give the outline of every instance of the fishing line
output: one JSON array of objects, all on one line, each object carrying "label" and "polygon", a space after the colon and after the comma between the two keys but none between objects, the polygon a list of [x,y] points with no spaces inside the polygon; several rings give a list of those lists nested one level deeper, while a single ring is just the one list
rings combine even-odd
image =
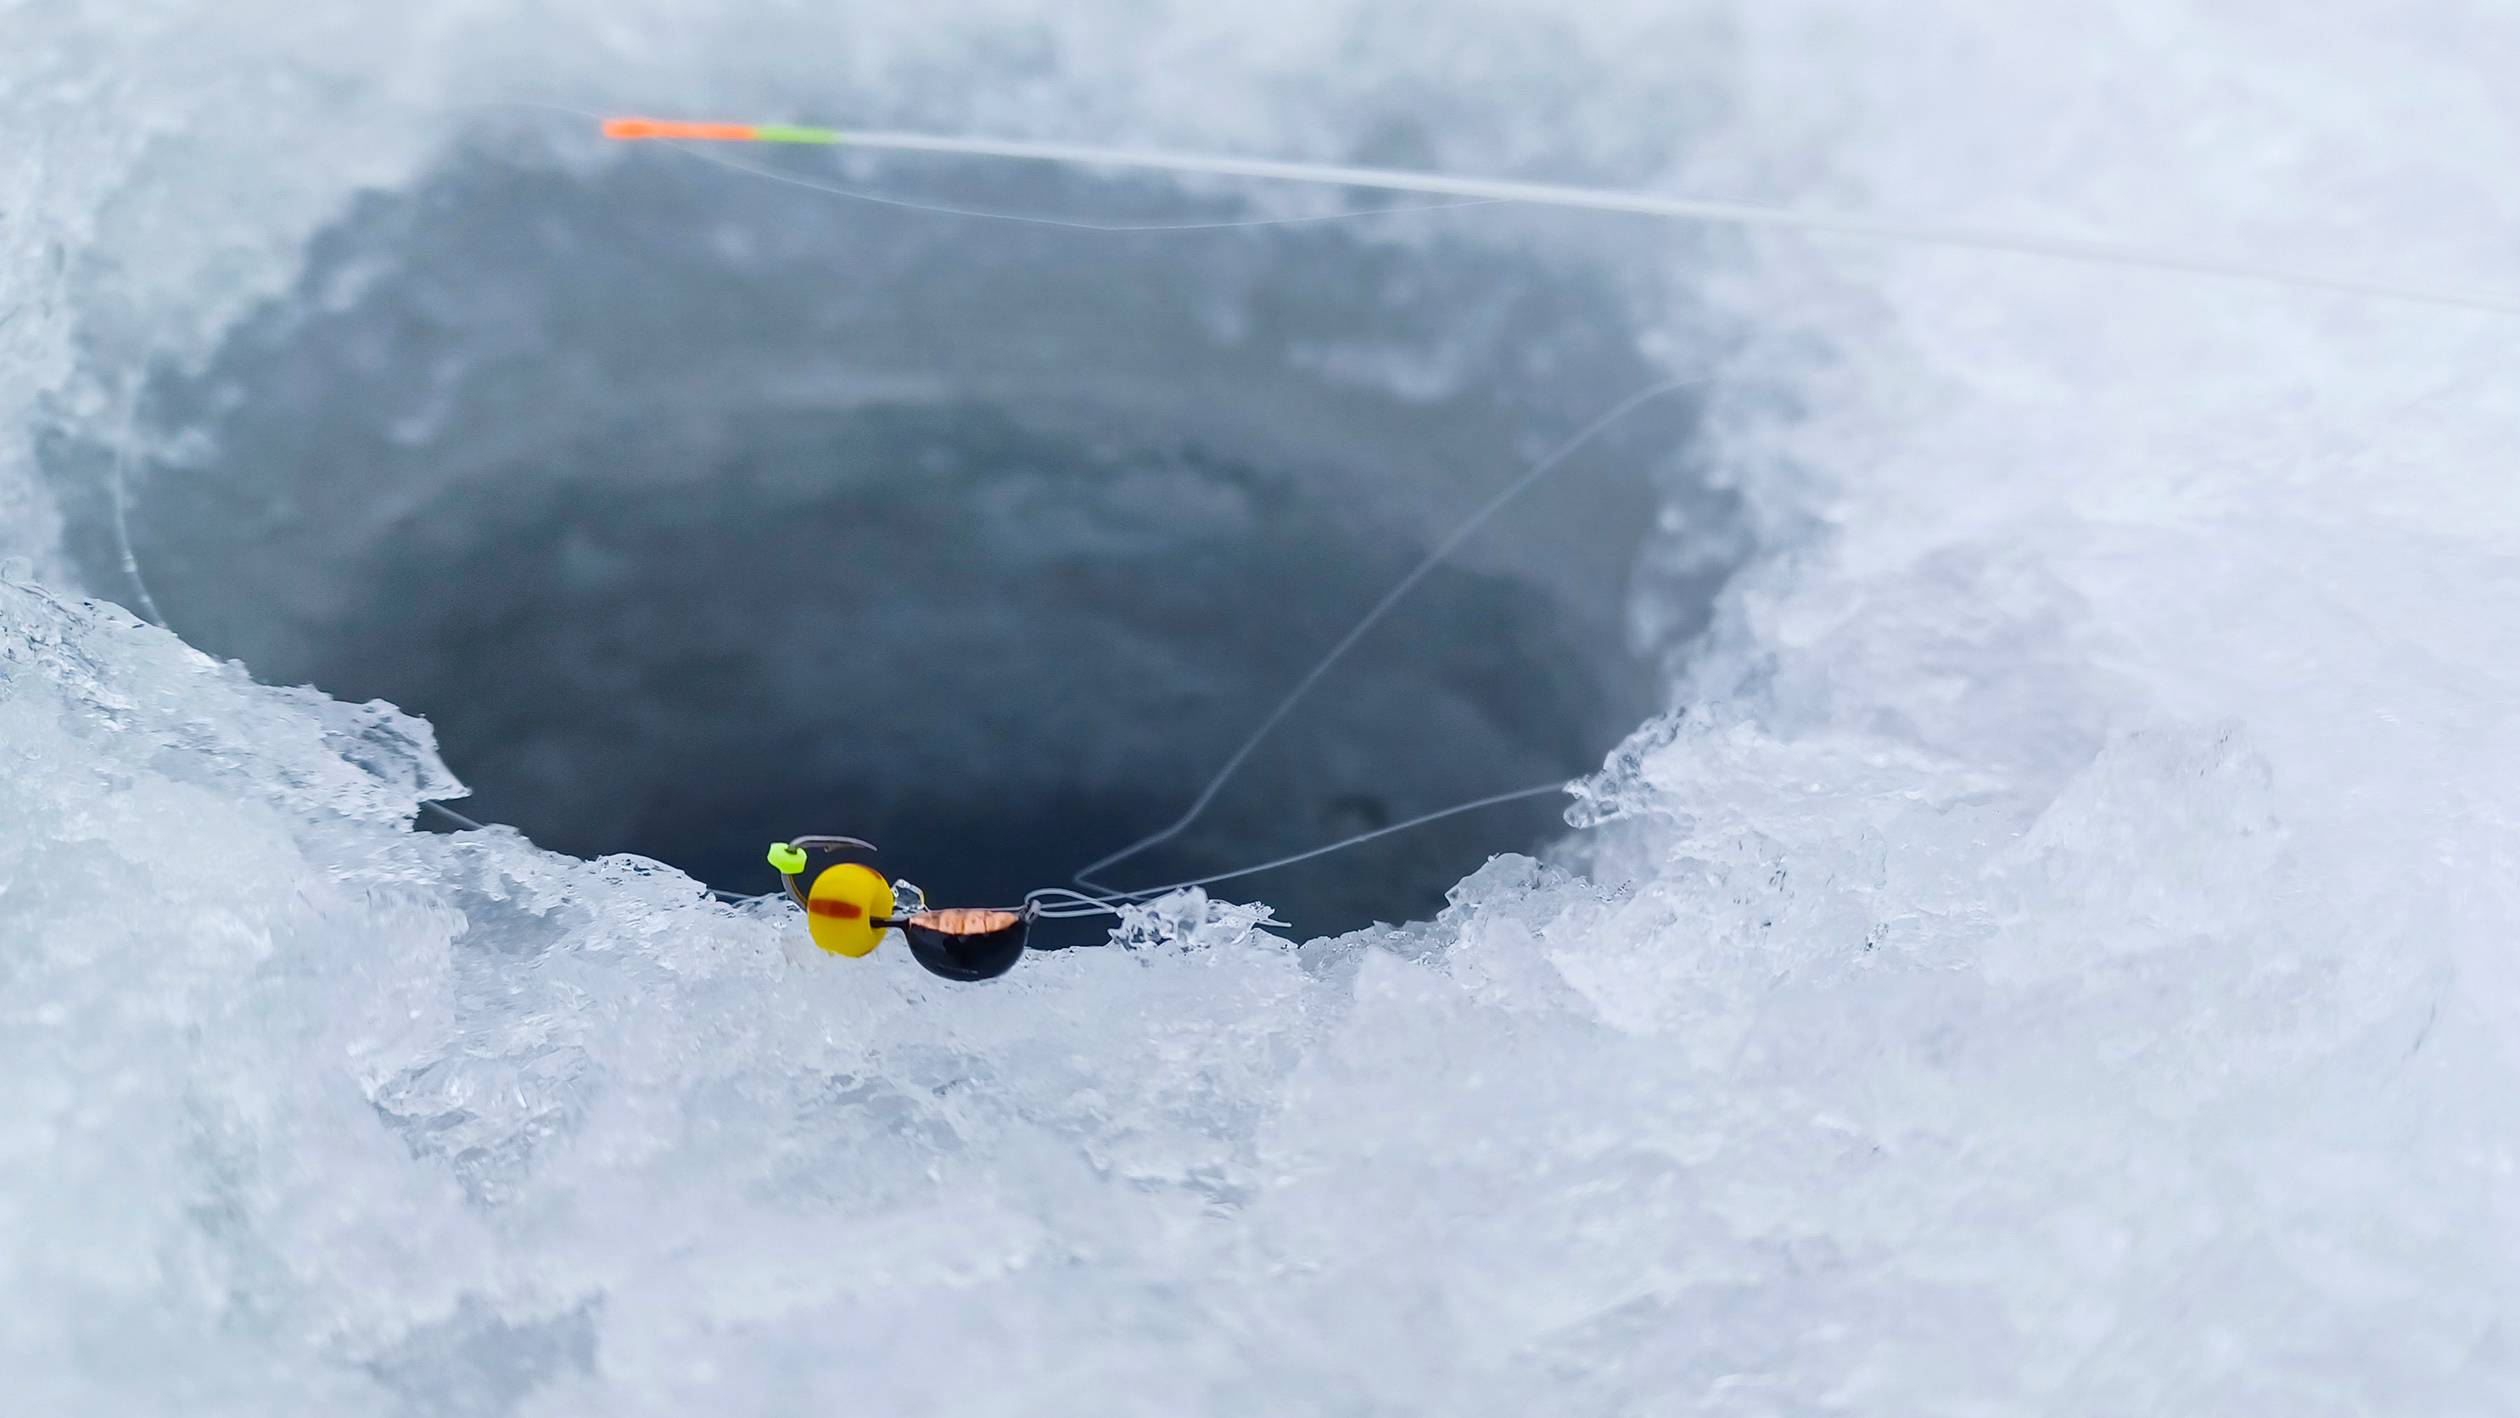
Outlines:
[{"label": "fishing line", "polygon": [[1096,874],[1174,838],[1193,824],[1256,750],[1331,669],[1411,591],[1499,511],[1557,469],[1590,442],[1638,408],[1680,390],[1704,384],[1710,376],[1694,375],[1662,381],[1628,396],[1572,435],[1488,500],[1442,539],[1322,656],[1227,759],[1178,818],[1163,828],[1079,868],[1071,879],[1109,895],[1115,891]]},{"label": "fishing line", "polygon": [[[2520,297],[2416,286],[2114,243],[1621,190],[1367,167],[1105,146],[879,130],[849,131],[791,125],[689,123],[639,118],[602,119],[604,136],[623,141],[663,141],[692,157],[760,178],[853,200],[955,216],[1113,233],[1216,230],[1324,221],[1382,214],[1374,210],[1212,223],[1105,223],[919,202],[826,183],[698,150],[693,143],[757,142],[1119,168],[1408,192],[1463,200],[1382,211],[1399,212],[1506,203],[1802,231],[2115,267],[2190,274],[2377,300],[2506,315],[2520,314]],[[1105,913],[1173,891],[1209,885],[1298,863],[1454,815],[1562,789],[1556,782],[1480,798],[1265,862],[1162,886],[1114,890],[1095,875],[1173,838],[1192,825],[1279,724],[1331,669],[1422,580],[1496,513],[1637,406],[1704,380],[1695,377],[1667,381],[1632,395],[1588,425],[1477,509],[1382,597],[1301,679],[1215,773],[1178,820],[1080,869],[1073,879],[1100,894],[1045,887],[1026,897],[1027,907],[1052,918]],[[164,621],[139,572],[128,534],[123,476],[133,429],[128,426],[113,469],[117,529],[126,570],[153,618]],[[481,825],[435,802],[425,804],[450,820],[477,830]],[[593,117],[561,105],[503,101]],[[135,387],[128,419],[136,426],[138,392]]]},{"label": "fishing line", "polygon": [[[827,835],[806,835],[771,843],[766,856],[789,900],[802,912],[809,939],[826,953],[849,958],[865,958],[897,931],[918,964],[932,974],[964,984],[996,979],[1014,968],[1028,950],[1066,947],[1032,945],[1031,932],[1040,921],[1124,915],[1129,906],[1147,904],[1125,895],[1098,897],[1060,887],[1035,889],[1017,907],[932,907],[923,890],[907,880],[889,879],[861,856],[875,849],[861,838]],[[1266,862],[1146,890],[1153,893],[1170,893],[1292,864],[1462,812],[1564,789],[1554,782],[1463,803]],[[1248,918],[1246,925],[1285,925],[1264,912]],[[811,870],[817,853],[840,859],[824,869]]]},{"label": "fishing line", "polygon": [[964,207],[902,198],[819,181],[730,158],[678,142],[667,145],[687,157],[782,184],[862,202],[925,213],[1101,233],[1166,233],[1218,231],[1334,222],[1374,216],[1455,210],[1468,207],[1498,205],[1492,198],[1358,209],[1301,216],[1205,222],[1144,223],[1104,222]]},{"label": "fishing line", "polygon": [[[1211,777],[1176,821],[1079,869],[1072,878],[1093,894],[1054,887],[1027,893],[1026,904],[1055,896],[1070,903],[1040,910],[1045,919],[1115,913],[1120,905],[1137,904],[1185,888],[1211,885],[1300,863],[1456,815],[1563,790],[1563,779],[1462,802],[1292,854],[1188,880],[1147,887],[1112,888],[1094,875],[1170,840],[1194,824],[1255,751],[1342,658],[1398,605],[1411,591],[1508,504],[1565,464],[1573,455],[1637,409],[1680,390],[1705,384],[1708,376],[1694,375],[1662,381],[1631,394],[1570,436],[1469,515],[1399,580],[1323,654]],[[480,830],[483,825],[434,801],[421,805],[468,829]],[[731,901],[755,898],[711,887],[709,893]]]},{"label": "fishing line", "polygon": [[[121,564],[151,622],[162,629],[173,630],[140,570],[128,524],[126,468],[131,446],[136,441],[141,399],[146,387],[145,373],[134,377],[126,405],[126,417],[109,466],[109,484]],[[485,825],[436,801],[422,801],[419,808],[435,812],[466,830],[486,830]]]},{"label": "fishing line", "polygon": [[475,831],[488,830],[484,824],[454,810],[437,801],[431,800],[420,803],[421,808],[435,812],[462,828]]},{"label": "fishing line", "polygon": [[[1214,885],[1329,855],[1372,841],[1472,811],[1566,791],[1566,780],[1552,781],[1465,801],[1279,857],[1188,880],[1095,895],[1063,887],[1044,887],[1025,893],[1025,905],[1056,901],[1066,904],[1042,906],[1036,913],[1042,919],[1076,919],[1119,914],[1121,907],[1144,904],[1177,891]],[[437,813],[466,830],[487,830],[485,825],[434,801],[425,801],[420,807]],[[749,893],[708,886],[707,894],[734,904],[777,896],[779,892]]]},{"label": "fishing line", "polygon": [[465,106],[534,109],[601,123],[608,138],[656,140],[681,156],[784,185],[864,203],[920,213],[1107,234],[1204,232],[1317,224],[1388,215],[1437,212],[1500,204],[1494,199],[1482,198],[1354,209],[1298,216],[1186,222],[1109,222],[950,204],[902,197],[814,179],[714,153],[696,145],[695,133],[712,134],[715,140],[828,145],[817,139],[797,136],[733,138],[737,131],[794,135],[821,131],[758,125],[668,124],[644,120],[607,120],[593,111],[538,100],[503,99],[476,101]]},{"label": "fishing line", "polygon": [[142,374],[133,376],[125,405],[125,419],[110,465],[108,482],[121,565],[150,621],[162,628],[168,628],[166,618],[153,596],[139,567],[128,524],[126,469],[132,443],[136,440],[140,402],[145,389],[145,368]]},{"label": "fishing line", "polygon": [[1043,888],[1027,894],[1027,903],[1056,898],[1071,904],[1046,908],[1040,913],[1047,919],[1062,919],[1117,913],[1121,906],[1138,905],[1177,891],[1212,885],[1307,861],[1456,815],[1566,790],[1566,780],[1554,781],[1490,795],[1431,811],[1393,824],[1363,831],[1305,850],[1249,865],[1188,880],[1097,895],[1057,887]]},{"label": "fishing line", "polygon": [[[1370,188],[1592,211],[1787,229],[2101,265],[2191,274],[2375,299],[2503,314],[2520,313],[2520,298],[2423,288],[2122,244],[1790,209],[1650,193],[1388,169],[1092,145],[876,130],[854,131],[799,125],[704,123],[619,116],[601,121],[605,137],[623,141],[666,141],[691,155],[770,179],[853,197],[868,196],[684,147],[696,143],[767,143],[987,158]],[[1381,599],[1301,680],[1224,763],[1179,818],[1165,827],[1077,870],[1072,879],[1105,895],[1101,900],[1077,894],[1070,907],[1087,911],[1132,894],[1116,891],[1097,874],[1174,838],[1193,824],[1257,749],[1325,674],[1426,575],[1500,509],[1608,425],[1639,404],[1695,380],[1681,380],[1649,389],[1614,408],[1476,511]]]},{"label": "fishing line", "polygon": [[1742,226],[1775,228],[2123,268],[2189,274],[2376,300],[2520,316],[2520,294],[2433,288],[2113,242],[1775,207],[1761,204],[1636,191],[1362,166],[1250,158],[1163,150],[882,130],[846,130],[796,125],[705,123],[623,117],[602,120],[605,136],[621,141],[742,142],[819,146],[1120,168],[1352,187]]}]

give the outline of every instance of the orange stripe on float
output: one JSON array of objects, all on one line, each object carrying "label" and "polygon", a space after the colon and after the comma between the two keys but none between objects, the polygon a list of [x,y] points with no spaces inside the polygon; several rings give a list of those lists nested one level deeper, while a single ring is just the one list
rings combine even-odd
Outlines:
[{"label": "orange stripe on float", "polygon": [[653,139],[678,139],[704,141],[755,141],[760,136],[757,125],[692,122],[626,117],[603,120],[602,131],[605,137],[624,140]]},{"label": "orange stripe on float", "polygon": [[825,898],[811,901],[808,908],[811,914],[857,920],[865,914],[863,907],[856,903],[844,900]]}]

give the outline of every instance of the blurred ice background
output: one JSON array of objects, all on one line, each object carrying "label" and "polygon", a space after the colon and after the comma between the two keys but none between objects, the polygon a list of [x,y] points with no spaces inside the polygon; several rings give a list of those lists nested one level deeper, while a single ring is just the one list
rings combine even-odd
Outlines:
[{"label": "blurred ice background", "polygon": [[[884,955],[861,969],[799,959],[778,915],[720,908],[675,871],[409,830],[416,801],[456,790],[423,722],[255,681],[105,603],[133,598],[82,551],[140,368],[200,369],[362,197],[419,185],[487,99],[896,124],[1595,181],[2132,242],[2506,292],[2520,247],[2520,19],[2500,5],[1733,6],[965,4],[817,12],[773,4],[256,8],[134,3],[0,8],[0,832],[0,1361],[23,1413],[2071,1413],[2498,1414],[2520,1393],[2514,927],[2520,926],[2520,402],[2511,319],[1981,255],[1664,228],[1654,293],[1624,314],[1646,359],[1716,361],[1693,456],[1757,545],[1647,721],[1581,790],[1564,845],[1479,869],[1430,922],[1305,943],[1149,921],[1145,949],[1045,956],[996,989],[953,990]],[[1630,630],[1651,642],[1661,581],[1640,576]],[[1692,554],[1678,517],[1646,559]]]}]

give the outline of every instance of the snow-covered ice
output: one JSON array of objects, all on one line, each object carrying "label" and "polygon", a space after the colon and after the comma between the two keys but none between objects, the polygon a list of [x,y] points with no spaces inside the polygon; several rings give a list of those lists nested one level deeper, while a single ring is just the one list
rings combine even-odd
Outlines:
[{"label": "snow-covered ice", "polygon": [[2501,5],[1616,6],[1568,19],[1542,4],[1090,4],[953,4],[812,20],[780,5],[433,6],[370,14],[181,3],[18,6],[0,16],[0,832],[0,1366],[23,1413],[2028,1413],[2505,1414],[2520,1391],[2520,599],[2520,320],[2175,276],[1826,239],[1672,230],[1673,271],[1728,329],[1700,455],[1751,509],[1760,546],[1658,715],[1579,788],[1562,848],[1494,859],[1431,922],[1309,943],[1148,912],[1134,948],[1045,956],[989,990],[938,984],[893,951],[851,969],[801,957],[778,911],[718,905],[670,869],[409,829],[416,802],[454,787],[418,719],[255,682],[101,600],[64,538],[101,471],[47,440],[115,437],[138,361],[199,361],[360,191],[414,182],[461,104],[522,95],[711,113],[830,95],[824,117],[1345,160],[1382,141],[1411,162],[2093,237],[2509,294],[2520,237],[2520,21]]}]

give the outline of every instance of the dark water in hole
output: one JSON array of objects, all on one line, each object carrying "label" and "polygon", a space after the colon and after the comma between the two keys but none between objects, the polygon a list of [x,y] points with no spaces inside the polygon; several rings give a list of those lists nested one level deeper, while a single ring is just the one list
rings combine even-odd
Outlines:
[{"label": "dark water in hole", "polygon": [[[206,375],[152,387],[149,423],[196,436],[189,452],[144,471],[133,533],[160,600],[186,637],[261,674],[423,713],[476,797],[457,806],[571,853],[640,852],[739,890],[768,886],[762,844],[801,831],[859,834],[938,900],[1010,898],[1168,820],[1306,668],[1463,513],[1599,409],[1657,377],[1622,335],[1616,294],[1521,254],[1318,226],[1164,243],[943,223],[672,167],[629,165],[586,179],[477,153],[412,194],[376,200],[317,245],[300,291],[247,325]],[[1138,883],[1224,869],[1487,793],[1584,771],[1651,707],[1648,667],[1622,646],[1630,564],[1688,428],[1681,403],[1619,429],[1422,585],[1280,730],[1191,834],[1113,874]],[[1246,884],[1311,931],[1424,914],[1491,851],[1528,849],[1557,827],[1554,801],[1470,815]],[[1030,205],[1091,203],[1102,189],[1034,176],[1035,191],[942,194]]]}]

